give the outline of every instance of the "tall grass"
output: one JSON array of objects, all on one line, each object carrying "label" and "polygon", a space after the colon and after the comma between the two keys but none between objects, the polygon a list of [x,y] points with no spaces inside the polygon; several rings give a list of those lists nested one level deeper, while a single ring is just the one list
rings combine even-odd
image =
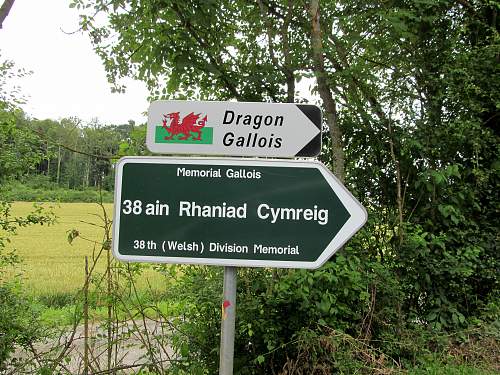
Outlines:
[{"label": "tall grass", "polygon": [[406,374],[409,375],[494,375],[500,373],[494,370],[484,369],[467,365],[445,364],[438,361],[434,362],[430,362],[425,365],[419,366],[409,370]]},{"label": "tall grass", "polygon": [[[82,287],[85,278],[84,273],[85,256],[96,256],[103,240],[103,232],[101,218],[101,209],[98,204],[84,203],[61,203],[57,204],[43,204],[47,207],[51,206],[58,218],[56,224],[51,226],[32,226],[20,229],[17,235],[12,238],[7,250],[15,249],[23,261],[20,268],[24,282],[24,286],[30,294],[38,298],[49,306],[61,306],[71,301],[71,297]],[[166,278],[153,270],[150,265],[140,265],[143,269],[137,284],[138,288],[145,291],[149,284],[152,289],[161,294],[167,282]],[[15,202],[12,207],[14,217],[28,214],[32,207],[32,203],[26,202]],[[106,267],[105,254],[97,263],[96,270],[98,275],[104,273]],[[73,230],[78,230],[79,236],[70,244],[67,239],[68,233]],[[112,204],[104,204],[108,217],[112,216]]]}]

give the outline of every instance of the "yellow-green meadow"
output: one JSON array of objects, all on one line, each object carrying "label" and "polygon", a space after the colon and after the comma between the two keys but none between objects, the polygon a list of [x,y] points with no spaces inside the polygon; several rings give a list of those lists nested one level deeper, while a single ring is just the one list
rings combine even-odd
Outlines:
[{"label": "yellow-green meadow", "polygon": [[[92,255],[97,256],[104,238],[103,222],[102,218],[103,214],[102,208],[98,204],[88,203],[47,203],[42,206],[47,208],[51,207],[57,217],[57,221],[54,225],[46,226],[35,225],[19,229],[18,234],[12,237],[8,249],[16,249],[17,253],[23,259],[21,267],[26,290],[35,296],[77,292],[83,285],[85,274],[85,255],[89,256],[89,263]],[[158,273],[151,269],[146,269],[137,281],[140,289],[145,289],[149,283],[154,290],[162,290],[165,285],[165,278]],[[26,216],[33,208],[33,203],[27,202],[15,202],[12,206],[12,215],[17,216]],[[106,253],[104,250],[97,264],[96,270],[101,273],[105,270],[106,262]],[[80,233],[70,245],[68,241],[68,233],[74,229]],[[109,219],[112,215],[113,204],[103,204]]]}]

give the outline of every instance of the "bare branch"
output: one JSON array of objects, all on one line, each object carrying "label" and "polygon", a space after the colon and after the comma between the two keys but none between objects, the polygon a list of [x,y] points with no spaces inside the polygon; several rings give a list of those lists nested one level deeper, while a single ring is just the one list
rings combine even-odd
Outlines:
[{"label": "bare branch", "polygon": [[80,150],[78,150],[66,145],[55,141],[47,137],[43,132],[36,129],[32,129],[32,131],[39,135],[41,137],[48,142],[61,147],[71,152],[72,152],[92,157],[103,160],[110,160],[117,159],[120,157],[117,155],[100,155],[88,153]]},{"label": "bare branch", "polygon": [[0,8],[0,29],[2,29],[3,23],[6,18],[8,15],[13,5],[15,0],[4,0],[4,2],[2,6]]}]

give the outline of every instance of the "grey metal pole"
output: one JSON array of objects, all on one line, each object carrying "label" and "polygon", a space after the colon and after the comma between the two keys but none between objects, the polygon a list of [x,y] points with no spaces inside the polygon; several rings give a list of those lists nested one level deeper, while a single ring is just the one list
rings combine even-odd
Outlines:
[{"label": "grey metal pole", "polygon": [[233,375],[233,369],[234,348],[235,328],[236,304],[237,269],[237,267],[224,267],[223,299],[222,306],[221,341],[220,344],[220,360],[219,375]]}]

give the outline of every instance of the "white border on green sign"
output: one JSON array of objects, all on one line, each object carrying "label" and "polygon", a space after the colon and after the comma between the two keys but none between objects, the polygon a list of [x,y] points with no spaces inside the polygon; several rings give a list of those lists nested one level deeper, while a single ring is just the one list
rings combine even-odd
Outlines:
[{"label": "white border on green sign", "polygon": [[[290,160],[261,159],[209,158],[199,158],[149,157],[132,156],[121,158],[116,165],[112,250],[114,255],[118,260],[126,262],[137,262],[205,265],[224,266],[249,267],[294,268],[315,269],[320,267],[358,231],[367,222],[367,211],[358,201],[328,169],[320,161]],[[130,163],[163,164],[175,165],[180,164],[205,165],[210,166],[218,165],[223,166],[262,167],[312,168],[319,170],[334,192],[350,214],[350,217],[323,251],[317,260],[313,262],[295,261],[283,261],[236,259],[172,257],[125,255],[119,253],[119,236],[122,178],[123,166]]]}]

